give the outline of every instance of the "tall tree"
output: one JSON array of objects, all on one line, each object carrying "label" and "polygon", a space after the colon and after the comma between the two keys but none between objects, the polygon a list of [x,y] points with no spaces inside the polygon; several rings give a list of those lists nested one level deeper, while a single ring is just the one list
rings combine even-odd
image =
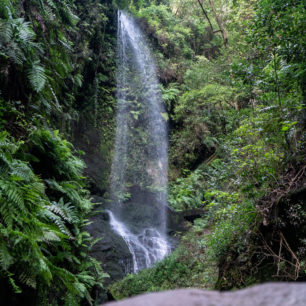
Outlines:
[{"label": "tall tree", "polygon": [[221,18],[217,13],[217,11],[213,0],[209,0],[210,5],[214,14],[215,19],[218,25],[223,38],[223,42],[225,47],[228,48],[228,35],[226,29],[225,29]]}]

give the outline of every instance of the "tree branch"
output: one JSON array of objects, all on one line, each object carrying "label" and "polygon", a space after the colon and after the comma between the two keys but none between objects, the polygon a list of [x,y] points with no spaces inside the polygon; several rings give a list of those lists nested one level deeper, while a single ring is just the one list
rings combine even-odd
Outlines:
[{"label": "tree branch", "polygon": [[201,8],[203,13],[208,21],[211,29],[212,31],[213,33],[214,31],[214,30],[211,22],[206,11],[205,10],[200,0],[197,0]]}]

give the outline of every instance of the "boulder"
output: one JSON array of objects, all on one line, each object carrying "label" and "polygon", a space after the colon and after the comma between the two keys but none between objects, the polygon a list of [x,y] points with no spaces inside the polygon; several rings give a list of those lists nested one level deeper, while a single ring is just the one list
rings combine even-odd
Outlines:
[{"label": "boulder", "polygon": [[228,292],[208,291],[197,289],[183,289],[168,291],[145,294],[121,301],[104,304],[104,306],[187,306],[306,306],[306,283],[267,283],[252,287],[235,291]]}]

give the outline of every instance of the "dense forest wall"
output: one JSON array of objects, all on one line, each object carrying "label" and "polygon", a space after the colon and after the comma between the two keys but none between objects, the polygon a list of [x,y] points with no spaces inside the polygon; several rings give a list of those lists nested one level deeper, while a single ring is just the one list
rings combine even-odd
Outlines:
[{"label": "dense forest wall", "polygon": [[[115,97],[116,4],[110,1],[6,1],[0,2],[0,114],[1,140],[0,157],[1,248],[0,252],[1,270],[1,293],[6,305],[52,305],[56,304],[79,305],[83,299],[91,303],[92,287],[102,288],[106,274],[102,272],[101,263],[88,255],[94,239],[83,229],[94,205],[90,198],[89,189],[98,194],[104,194],[108,183],[114,127]],[[65,138],[75,143],[74,147]]]}]

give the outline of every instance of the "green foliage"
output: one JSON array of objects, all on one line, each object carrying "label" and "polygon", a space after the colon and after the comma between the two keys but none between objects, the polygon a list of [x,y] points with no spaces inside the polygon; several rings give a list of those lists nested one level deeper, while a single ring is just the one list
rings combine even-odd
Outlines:
[{"label": "green foliage", "polygon": [[101,125],[98,132],[103,138],[104,155],[109,154],[112,138],[114,100],[112,96],[115,65],[113,27],[106,29],[109,19],[113,17],[112,2],[102,4],[96,0],[87,1],[85,6],[84,1],[32,0],[20,3],[12,0],[2,0],[0,7],[0,130],[6,129],[16,140],[8,136],[3,136],[6,142],[15,147],[14,152],[1,151],[11,164],[5,172],[0,171],[1,193],[0,206],[1,210],[0,221],[2,228],[1,244],[3,251],[0,256],[4,267],[1,271],[0,280],[3,291],[11,302],[17,302],[29,297],[33,299],[28,303],[43,305],[79,305],[84,298],[91,304],[90,290],[94,287],[101,287],[105,277],[98,262],[88,255],[93,241],[84,228],[87,223],[87,216],[93,207],[82,174],[85,166],[83,161],[76,157],[72,145],[60,136],[58,131],[51,131],[51,127],[68,132],[72,120],[84,114],[91,126],[97,120]]},{"label": "green foliage", "polygon": [[169,198],[168,203],[177,211],[179,211],[187,209],[198,208],[202,207],[203,195],[204,191],[203,190],[203,177],[200,171],[196,170],[188,175],[187,177],[183,178],[178,178],[174,183],[170,183],[169,190],[170,188],[169,194]]},{"label": "green foliage", "polygon": [[[26,56],[35,50],[35,48],[38,48],[38,45],[34,43],[35,34],[31,28],[30,23],[25,21],[23,18],[12,18],[12,14],[9,14],[7,19],[0,19],[0,30],[1,36],[0,51],[0,56],[13,62],[18,65],[20,65],[26,60]],[[10,11],[8,6],[8,11]]]},{"label": "green foliage", "polygon": [[[108,20],[107,14],[112,14],[108,7],[112,4],[102,5],[96,0],[91,0],[85,7],[77,1],[70,0],[62,1],[40,1],[32,0],[20,5],[13,1],[7,0],[1,3],[0,14],[0,85],[4,99],[8,101],[12,100],[19,101],[28,108],[28,112],[43,114],[49,118],[52,112],[64,118],[62,125],[64,125],[66,119],[76,118],[76,108],[84,108],[84,104],[93,108],[96,100],[94,97],[105,96],[105,91],[107,91],[109,102],[103,108],[108,110],[108,120],[113,110],[108,108],[113,101],[109,96],[110,91],[113,86],[111,73],[115,66],[115,61],[112,50],[114,48],[110,43],[111,39],[105,32],[105,27]],[[84,85],[81,95],[80,90],[84,78],[88,79],[95,78]],[[87,86],[93,84],[96,78],[98,84],[88,92]],[[84,92],[86,99],[80,99]],[[103,73],[105,79],[98,78]],[[101,60],[103,51],[104,61]],[[82,19],[76,15],[81,14]]]},{"label": "green foliage", "polygon": [[253,202],[246,198],[242,198],[238,193],[232,193],[216,190],[207,190],[204,195],[206,204],[206,208],[208,212],[207,218],[207,222],[213,224],[211,232],[207,237],[208,255],[217,260],[221,257],[226,255],[228,248],[234,244],[237,249],[244,248],[244,243],[243,238],[256,224],[256,210]]},{"label": "green foliage", "polygon": [[166,258],[149,269],[143,270],[136,274],[131,274],[127,276],[122,280],[111,285],[109,289],[116,300],[139,294],[155,291],[168,290],[178,288],[195,287],[199,288],[212,289],[213,285],[217,278],[217,273],[216,262],[211,261],[206,255],[206,249],[205,238],[202,227],[200,231],[194,230],[190,231],[185,237],[183,237],[180,244],[176,250]]},{"label": "green foliage", "polygon": [[[48,305],[53,305],[57,300],[56,296],[61,293],[67,293],[66,305],[79,305],[80,299],[85,298],[90,302],[91,298],[89,292],[94,285],[100,286],[105,275],[96,261],[87,255],[87,251],[92,241],[91,237],[83,228],[87,221],[86,215],[92,207],[87,194],[82,188],[82,162],[73,156],[67,142],[63,141],[58,134],[43,130],[35,132],[29,137],[28,142],[48,146],[48,152],[53,159],[54,174],[65,179],[70,179],[70,183],[57,183],[54,176],[53,184],[60,188],[55,195],[55,187],[48,183],[48,179],[39,177],[39,173],[35,173],[29,163],[21,159],[25,152],[26,144],[21,142],[17,143],[5,133],[0,134],[0,166],[1,170],[0,181],[0,252],[1,269],[0,277],[7,280],[15,294],[27,291],[27,287],[33,288],[42,293],[48,290],[54,293],[54,298],[48,300]],[[43,306],[48,296],[39,296],[42,300],[36,302]],[[59,171],[61,166],[65,169],[66,173]],[[76,188],[82,189],[76,192]]]},{"label": "green foliage", "polygon": [[33,88],[36,92],[40,92],[44,87],[45,86],[46,78],[44,68],[40,66],[38,62],[36,62],[32,64],[32,66],[28,71],[28,77],[31,84]]}]

